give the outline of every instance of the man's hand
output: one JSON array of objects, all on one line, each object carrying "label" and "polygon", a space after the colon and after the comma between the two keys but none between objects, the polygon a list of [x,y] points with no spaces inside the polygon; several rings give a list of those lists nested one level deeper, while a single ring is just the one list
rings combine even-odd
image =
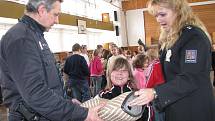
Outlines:
[{"label": "man's hand", "polygon": [[87,117],[85,121],[103,121],[98,115],[98,111],[103,107],[104,107],[105,104],[101,104],[93,108],[89,108],[88,114]]}]

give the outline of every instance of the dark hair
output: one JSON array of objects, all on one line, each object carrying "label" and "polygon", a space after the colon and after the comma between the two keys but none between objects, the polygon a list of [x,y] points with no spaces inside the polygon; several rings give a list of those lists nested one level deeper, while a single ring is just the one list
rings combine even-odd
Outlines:
[{"label": "dark hair", "polygon": [[81,45],[81,49],[83,49],[87,48],[87,45]]},{"label": "dark hair", "polygon": [[131,55],[131,51],[129,50],[127,50],[126,54],[129,55]]},{"label": "dark hair", "polygon": [[101,45],[97,45],[97,49],[103,48],[103,46]]},{"label": "dark hair", "polygon": [[72,47],[72,51],[80,51],[81,47],[78,43],[74,44]]},{"label": "dark hair", "polygon": [[111,51],[104,49],[102,53],[103,53],[102,56],[102,58],[107,59],[108,59],[108,54],[109,56],[110,52]]},{"label": "dark hair", "polygon": [[137,56],[138,52],[138,51],[134,51],[134,52]]},{"label": "dark hair", "polygon": [[134,68],[143,68],[144,64],[144,62],[149,58],[145,55],[143,54],[140,54],[136,55],[136,56],[132,64]]},{"label": "dark hair", "polygon": [[120,47],[119,49],[118,47],[118,52],[119,54],[123,54],[124,50]]},{"label": "dark hair", "polygon": [[26,11],[29,12],[36,13],[37,12],[40,5],[44,5],[48,12],[53,8],[53,4],[58,1],[61,2],[63,2],[63,0],[29,0],[26,6]]}]

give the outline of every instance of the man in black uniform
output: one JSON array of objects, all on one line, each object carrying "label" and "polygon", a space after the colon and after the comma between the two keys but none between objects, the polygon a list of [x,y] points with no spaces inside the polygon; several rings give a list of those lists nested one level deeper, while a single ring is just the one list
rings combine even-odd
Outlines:
[{"label": "man in black uniform", "polygon": [[81,107],[77,104],[74,104],[71,100],[67,100],[64,96],[63,83],[60,78],[55,64],[55,60],[44,37],[44,31],[48,31],[54,24],[58,23],[58,18],[60,13],[61,5],[62,0],[29,0],[26,6],[26,12],[24,16],[20,19],[18,23],[9,30],[3,37],[0,44],[0,61],[1,73],[0,77],[2,88],[4,100],[4,104],[9,108],[9,121],[52,121],[98,121],[102,120],[98,117],[97,112],[101,105],[95,108],[89,109]]}]

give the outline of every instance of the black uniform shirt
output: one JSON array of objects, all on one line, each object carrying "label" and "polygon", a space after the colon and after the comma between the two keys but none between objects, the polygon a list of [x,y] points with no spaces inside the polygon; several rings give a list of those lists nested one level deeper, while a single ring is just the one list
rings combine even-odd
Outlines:
[{"label": "black uniform shirt", "polygon": [[212,121],[214,103],[211,83],[210,80],[211,56],[211,46],[208,38],[204,32],[200,29],[196,27],[192,26],[187,26],[183,28],[182,33],[180,37],[172,47],[168,49],[163,51],[160,58],[163,70],[166,83],[159,86],[155,88],[155,89],[159,97],[155,101],[157,108],[161,110],[165,110],[166,121]]}]

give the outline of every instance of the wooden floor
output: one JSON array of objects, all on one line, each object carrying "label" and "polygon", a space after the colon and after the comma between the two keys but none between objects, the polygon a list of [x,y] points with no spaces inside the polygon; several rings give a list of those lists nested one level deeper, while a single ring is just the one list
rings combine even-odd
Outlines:
[{"label": "wooden floor", "polygon": [[0,121],[7,121],[7,109],[2,105],[0,105]]}]

